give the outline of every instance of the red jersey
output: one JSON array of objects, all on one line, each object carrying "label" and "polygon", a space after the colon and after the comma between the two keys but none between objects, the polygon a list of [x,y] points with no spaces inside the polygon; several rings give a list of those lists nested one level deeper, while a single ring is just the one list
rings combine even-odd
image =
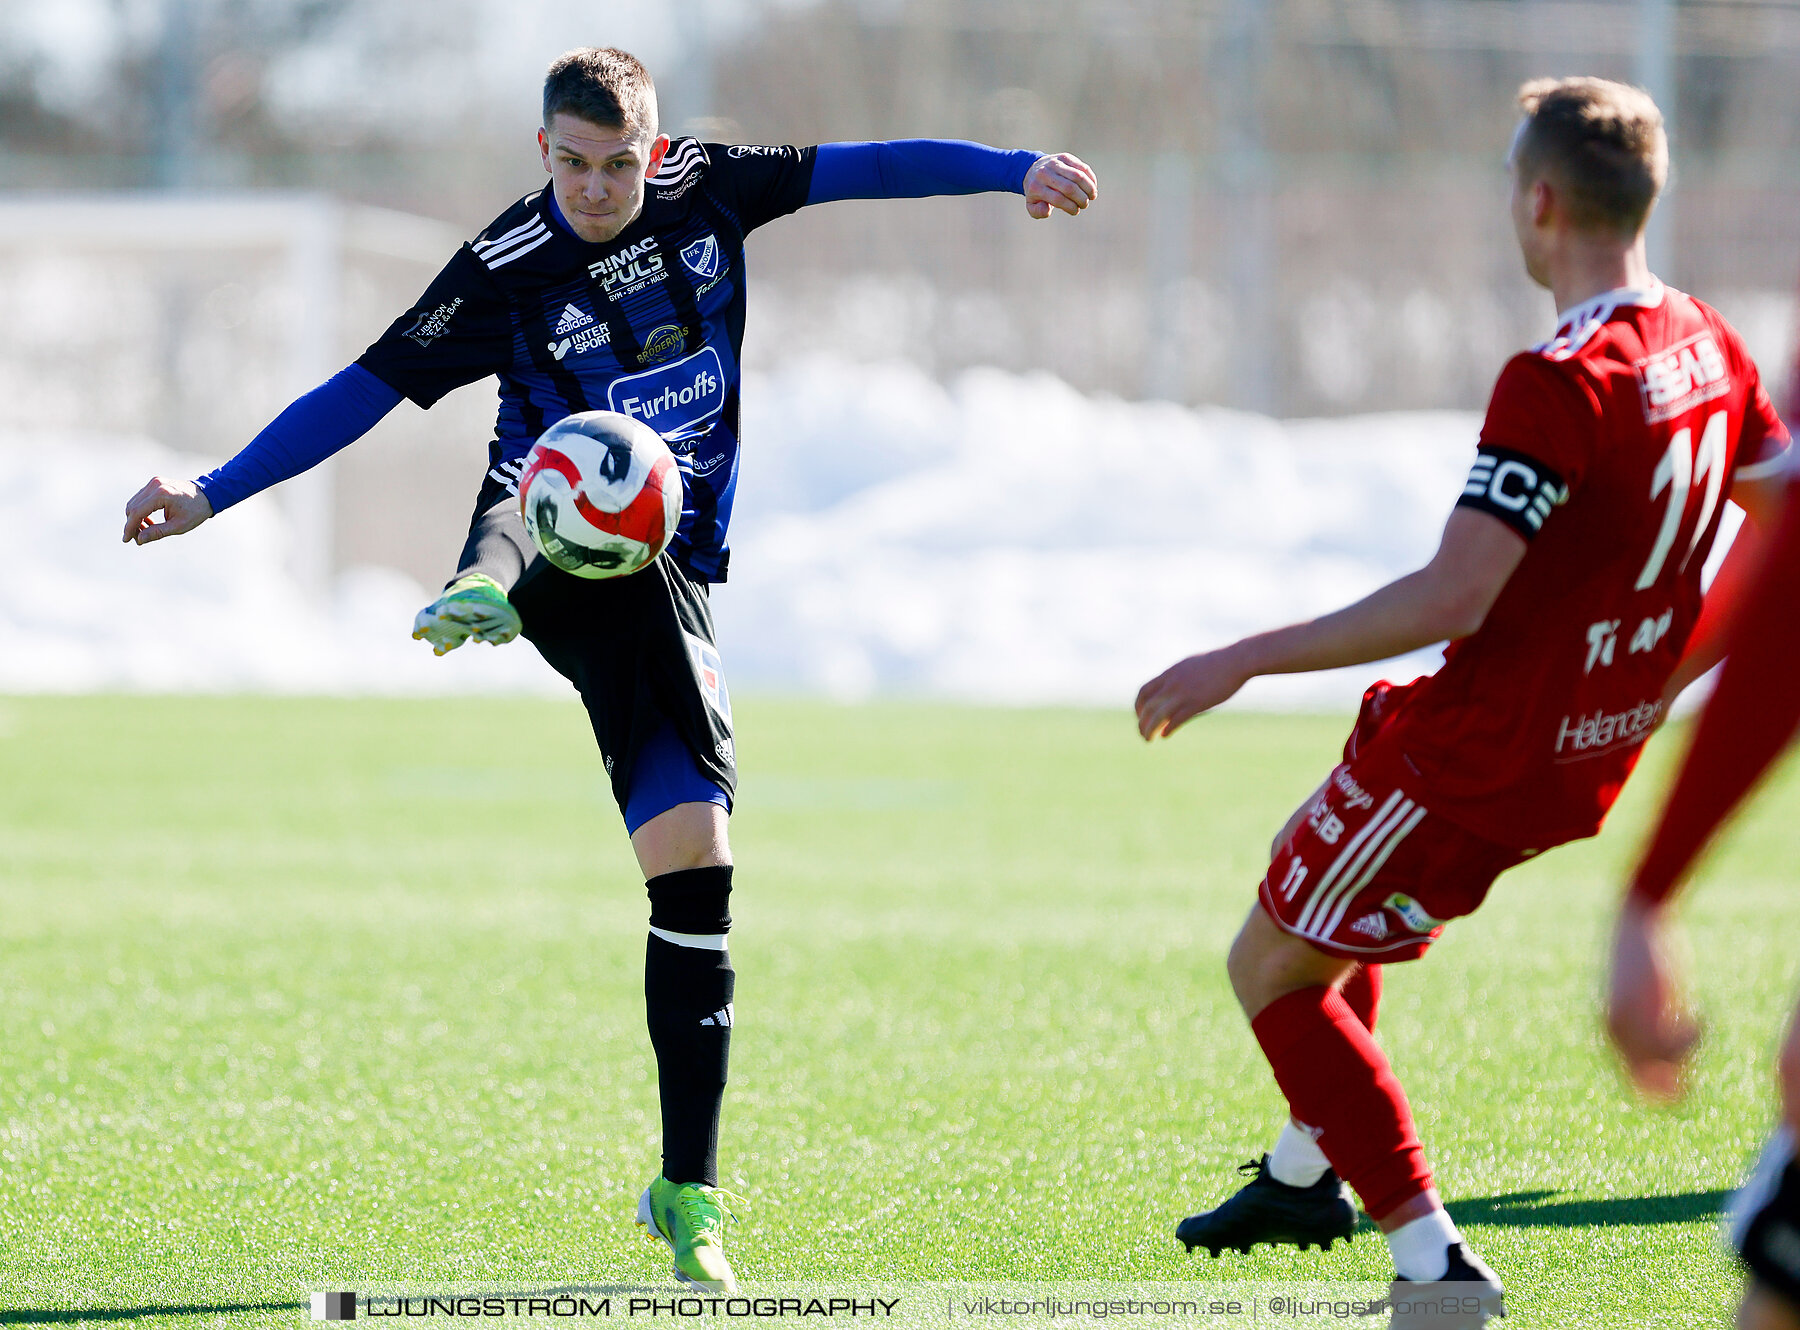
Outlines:
[{"label": "red jersey", "polygon": [[1407,691],[1374,744],[1394,745],[1421,779],[1430,810],[1488,840],[1525,850],[1595,834],[1664,713],[1662,696],[1699,614],[1702,574],[1733,477],[1772,473],[1785,464],[1788,437],[1735,330],[1705,304],[1656,282],[1651,289],[1610,291],[1566,313],[1553,339],[1510,361],[1497,383],[1483,427],[1476,462],[1459,504],[1492,514],[1526,537],[1530,545],[1477,632],[1448,645],[1444,667]]}]

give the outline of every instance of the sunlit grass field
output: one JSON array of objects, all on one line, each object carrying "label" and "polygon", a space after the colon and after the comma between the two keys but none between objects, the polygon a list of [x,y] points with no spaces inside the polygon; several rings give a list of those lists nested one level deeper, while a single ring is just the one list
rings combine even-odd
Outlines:
[{"label": "sunlit grass field", "polygon": [[[385,1280],[659,1280],[667,1262],[630,1224],[635,1196],[657,1167],[655,1088],[642,1019],[643,892],[579,708],[535,700],[0,699],[0,1324],[299,1325],[307,1291]],[[740,979],[721,1181],[753,1202],[729,1249],[744,1278],[1385,1279],[1392,1270],[1374,1233],[1329,1252],[1186,1257],[1171,1230],[1236,1184],[1233,1167],[1271,1142],[1283,1108],[1222,975],[1223,953],[1259,879],[1270,833],[1331,765],[1348,719],[1224,715],[1146,750],[1123,713],[740,702],[733,955]],[[1605,835],[1514,871],[1420,964],[1391,968],[1380,1036],[1409,1090],[1452,1213],[1510,1286],[1513,1326],[1722,1325],[1738,1276],[1716,1242],[1718,1215],[1774,1111],[1770,1056],[1800,979],[1800,790],[1791,771],[1766,792],[1687,900],[1698,993],[1710,1026],[1693,1096],[1674,1111],[1641,1108],[1617,1078],[1597,1028],[1600,963],[1617,889],[1681,738],[1664,736]]]}]

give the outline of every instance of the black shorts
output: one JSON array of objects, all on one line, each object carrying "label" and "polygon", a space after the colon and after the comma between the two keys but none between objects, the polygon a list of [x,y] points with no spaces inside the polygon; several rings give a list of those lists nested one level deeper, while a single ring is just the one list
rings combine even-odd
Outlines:
[{"label": "black shorts", "polygon": [[542,557],[528,535],[515,498],[490,476],[479,500],[457,573],[484,572],[506,589],[522,620],[523,632],[549,664],[574,685],[588,713],[620,809],[625,812],[636,761],[664,727],[672,729],[690,753],[700,774],[731,797],[737,781],[729,702],[708,599],[708,584],[666,553],[635,574],[611,579],[584,579],[562,571]]},{"label": "black shorts", "polygon": [[1731,1240],[1756,1279],[1800,1310],[1800,1161],[1792,1131],[1782,1127],[1772,1136],[1753,1174],[1732,1203]]}]

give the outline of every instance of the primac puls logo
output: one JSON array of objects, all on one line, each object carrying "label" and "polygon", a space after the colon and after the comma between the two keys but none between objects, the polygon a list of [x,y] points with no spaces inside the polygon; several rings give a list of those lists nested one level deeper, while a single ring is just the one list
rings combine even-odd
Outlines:
[{"label": "primac puls logo", "polygon": [[666,272],[656,237],[650,236],[589,265],[587,272],[608,299],[618,299],[665,280]]},{"label": "primac puls logo", "polygon": [[612,382],[608,389],[608,408],[642,421],[671,443],[700,436],[709,430],[722,412],[725,395],[725,377],[719,356],[712,347],[704,347],[690,356]]}]

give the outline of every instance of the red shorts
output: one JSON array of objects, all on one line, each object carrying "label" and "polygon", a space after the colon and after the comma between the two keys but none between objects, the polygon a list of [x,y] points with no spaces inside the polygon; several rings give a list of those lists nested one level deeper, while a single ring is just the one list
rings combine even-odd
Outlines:
[{"label": "red shorts", "polygon": [[1371,743],[1396,690],[1380,684],[1365,696],[1364,711],[1346,748],[1346,761],[1336,768],[1292,835],[1280,846],[1258,893],[1263,907],[1281,928],[1329,954],[1351,960],[1387,962],[1415,959],[1435,940],[1448,920],[1471,913],[1481,904],[1494,878],[1526,857],[1521,851],[1483,839],[1431,813],[1421,781],[1397,748]]}]

